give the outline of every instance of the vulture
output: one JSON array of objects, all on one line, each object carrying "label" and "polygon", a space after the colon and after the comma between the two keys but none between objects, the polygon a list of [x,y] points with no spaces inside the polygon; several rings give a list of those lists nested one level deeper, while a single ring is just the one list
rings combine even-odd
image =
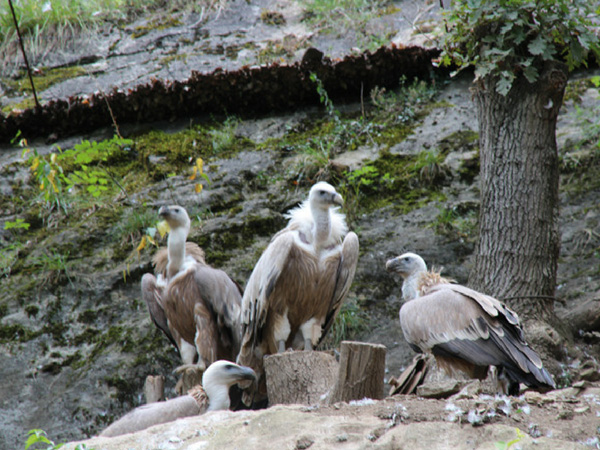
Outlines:
[{"label": "vulture", "polygon": [[241,348],[237,360],[238,364],[252,367],[257,373],[259,381],[257,401],[265,400],[265,385],[262,375],[263,369],[262,358],[266,355],[284,351],[290,348],[298,350],[312,350],[320,343],[330,328],[343,303],[354,277],[359,251],[358,235],[348,231],[344,215],[336,210],[344,203],[341,195],[327,182],[319,182],[312,186],[307,200],[287,214],[288,225],[274,236],[256,264],[246,286],[242,301],[242,319],[243,335]]},{"label": "vulture", "polygon": [[208,411],[230,409],[229,388],[235,384],[252,382],[256,381],[256,375],[251,368],[237,365],[229,361],[220,360],[211,364],[204,373],[202,379],[202,385],[198,385],[189,390],[188,394],[165,401],[146,404],[136,408],[128,413],[101,432],[99,436],[108,437],[113,437],[142,430],[154,425],[170,422],[183,417],[203,414]]},{"label": "vulture", "polygon": [[400,320],[403,333],[411,348],[417,352],[433,354],[438,364],[450,375],[457,371],[462,371],[472,378],[485,379],[490,367],[496,367],[498,390],[505,394],[519,395],[519,383],[543,392],[556,388],[553,379],[543,367],[540,357],[526,342],[517,314],[495,298],[461,285],[452,283],[435,272],[427,270],[426,262],[419,256],[413,253],[406,253],[385,262],[387,271],[400,274],[403,278],[402,292],[404,303],[400,310]]},{"label": "vulture", "polygon": [[158,328],[162,330],[179,351],[185,367],[194,365],[202,371],[217,359],[235,360],[240,346],[241,336],[240,315],[242,289],[225,272],[211,267],[205,263],[203,250],[195,244],[186,241],[190,228],[190,219],[185,209],[177,205],[160,207],[159,215],[166,220],[171,229],[169,234],[167,251],[160,250],[154,258],[155,268],[158,275],[145,274],[142,280],[142,296],[147,304],[152,319]]}]

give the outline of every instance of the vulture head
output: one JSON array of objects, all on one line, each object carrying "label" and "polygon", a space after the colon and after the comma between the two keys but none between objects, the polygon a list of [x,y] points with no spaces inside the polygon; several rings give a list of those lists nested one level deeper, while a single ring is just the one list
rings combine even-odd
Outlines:
[{"label": "vulture head", "polygon": [[389,272],[394,272],[399,274],[405,279],[414,274],[427,271],[427,267],[425,261],[419,255],[412,253],[405,253],[397,257],[391,259],[386,262],[386,270]]},{"label": "vulture head", "polygon": [[386,262],[386,271],[399,274],[404,280],[402,287],[403,300],[407,301],[416,298],[419,294],[419,283],[421,275],[422,274],[427,272],[427,266],[424,260],[418,255],[410,252],[391,259]]},{"label": "vulture head", "polygon": [[158,213],[160,217],[164,219],[168,224],[171,230],[177,230],[181,229],[186,230],[186,235],[189,233],[191,222],[186,210],[182,207],[178,205],[172,205],[170,206],[164,206],[160,208]]},{"label": "vulture head", "polygon": [[315,209],[323,211],[328,209],[333,206],[343,206],[343,199],[341,195],[336,192],[335,188],[326,182],[317,182],[311,189],[309,195],[309,202],[312,210],[316,210]]},{"label": "vulture head", "polygon": [[229,388],[235,384],[247,382],[253,383],[257,378],[256,373],[249,367],[241,366],[229,361],[223,360],[219,360],[211,364],[204,373],[202,379],[202,386],[209,399],[209,406],[208,410],[214,410],[229,409],[230,405]]}]

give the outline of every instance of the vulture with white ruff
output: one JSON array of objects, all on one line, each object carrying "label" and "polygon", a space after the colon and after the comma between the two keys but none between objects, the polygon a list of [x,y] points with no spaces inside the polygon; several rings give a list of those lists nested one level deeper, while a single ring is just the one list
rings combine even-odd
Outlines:
[{"label": "vulture with white ruff", "polygon": [[160,207],[159,215],[166,220],[170,227],[166,257],[163,249],[154,257],[156,276],[146,273],[142,279],[142,296],[146,302],[151,316],[158,328],[162,330],[177,348],[184,363],[183,368],[195,365],[202,371],[217,359],[235,360],[239,350],[241,338],[240,311],[242,289],[225,272],[208,266],[204,260],[204,251],[194,243],[186,242],[191,223],[186,210],[180,205]]},{"label": "vulture with white ruff", "polygon": [[344,215],[336,211],[343,203],[343,199],[329,183],[319,182],[311,187],[308,199],[288,213],[289,224],[274,236],[257,263],[247,283],[242,302],[243,339],[237,362],[253,368],[257,373],[259,380],[258,400],[265,399],[262,357],[289,349],[312,350],[319,344],[329,330],[347,295],[355,273],[359,250],[357,234],[348,231]]},{"label": "vulture with white ruff", "polygon": [[136,408],[128,413],[101,432],[99,436],[108,437],[113,437],[142,430],[154,425],[170,422],[180,418],[203,414],[208,411],[229,409],[230,405],[229,390],[232,385],[239,383],[253,383],[256,379],[256,375],[251,368],[239,366],[229,361],[219,360],[210,365],[203,374],[202,385],[195,386],[185,395],[162,402],[149,403]]},{"label": "vulture with white ruff", "polygon": [[402,288],[404,303],[400,310],[400,320],[403,333],[411,348],[418,352],[433,354],[439,366],[450,375],[457,370],[465,373],[472,378],[485,379],[490,366],[496,367],[498,387],[504,394],[519,395],[519,382],[542,392],[556,388],[553,379],[543,367],[540,357],[526,342],[517,314],[495,298],[442,278],[438,273],[428,271],[425,261],[415,253],[407,253],[387,261],[387,271],[400,274],[404,280]]}]

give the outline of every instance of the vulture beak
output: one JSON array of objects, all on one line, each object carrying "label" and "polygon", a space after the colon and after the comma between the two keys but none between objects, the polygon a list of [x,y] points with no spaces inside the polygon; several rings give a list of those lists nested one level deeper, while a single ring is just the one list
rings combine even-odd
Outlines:
[{"label": "vulture beak", "polygon": [[343,200],[342,196],[338,193],[337,192],[332,194],[332,200],[331,198],[332,204],[334,204],[340,206],[344,205],[343,204]]},{"label": "vulture beak", "polygon": [[233,371],[232,375],[236,380],[238,384],[241,388],[245,388],[249,387],[252,383],[256,381],[257,377],[253,369],[249,367],[241,366],[237,366],[232,369]]},{"label": "vulture beak", "polygon": [[166,219],[170,214],[170,208],[167,206],[163,206],[159,209],[158,214],[161,218]]},{"label": "vulture beak", "polygon": [[397,257],[391,259],[386,262],[386,271],[391,272],[397,273],[401,273],[402,272],[401,267],[402,264],[400,259]]}]

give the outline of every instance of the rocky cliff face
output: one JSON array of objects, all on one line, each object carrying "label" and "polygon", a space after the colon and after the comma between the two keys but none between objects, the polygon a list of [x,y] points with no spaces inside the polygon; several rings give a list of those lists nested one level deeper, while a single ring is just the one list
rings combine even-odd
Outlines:
[{"label": "rocky cliff face", "polygon": [[[465,283],[477,237],[478,183],[477,125],[468,89],[469,76],[453,80],[437,80],[437,85],[405,83],[396,93],[377,91],[364,104],[330,105],[325,114],[314,108],[276,117],[240,120],[233,117],[203,120],[201,124],[177,123],[120,127],[123,134],[134,142],[107,152],[107,158],[89,163],[107,183],[76,184],[57,201],[45,201],[22,148],[5,148],[0,155],[0,367],[1,387],[0,448],[22,447],[27,430],[41,427],[57,442],[89,437],[141,402],[142,385],[147,374],[165,374],[168,394],[174,396],[172,369],[180,363],[176,353],[152,323],[140,296],[140,277],[151,270],[152,245],[136,251],[142,237],[156,224],[159,205],[178,203],[186,207],[194,219],[190,239],[204,247],[209,263],[226,271],[243,286],[270,237],[285,224],[284,213],[305,198],[311,183],[326,178],[342,192],[351,229],[359,234],[361,253],[355,280],[340,321],[327,345],[334,346],[342,336],[387,345],[387,376],[397,375],[413,354],[404,342],[397,318],[400,307],[400,283],[383,270],[387,258],[412,250],[456,280]],[[600,242],[600,162],[596,116],[600,100],[588,72],[571,80],[557,131],[562,161],[561,196],[562,255],[560,260],[557,311],[562,319],[588,304],[591,317],[596,312],[600,289],[598,254]],[[358,411],[347,405],[315,412],[280,407],[257,413],[220,413],[187,421],[157,431],[161,445],[197,449],[212,435],[213,423],[223,420],[225,429],[251,429],[256,443],[267,423],[300,423],[303,430],[322,420],[336,428],[323,439],[318,431],[276,441],[299,448],[326,448],[334,439],[350,448],[384,447],[411,446],[450,424],[417,424],[395,427],[406,403],[419,407],[412,399],[391,400],[369,407],[357,425],[349,426]],[[555,351],[544,355],[560,385],[568,385],[584,374],[593,378],[597,365],[599,336],[593,322],[578,321],[574,330],[565,318],[567,337],[546,336],[543,330],[531,330],[529,338]],[[505,421],[481,435],[475,427],[459,437],[448,429],[448,443],[421,447],[440,448],[475,439],[474,448],[514,437],[514,426],[529,427],[528,415],[521,415],[519,421]],[[559,435],[557,442],[541,439],[546,448],[577,448],[575,441],[595,437],[588,419],[597,417],[597,406],[580,404],[581,412],[561,416],[565,403],[555,414],[581,425],[581,439],[572,434]],[[207,178],[199,194],[190,176],[197,157],[202,157]],[[100,448],[128,448],[138,438],[123,438],[122,444],[91,443]],[[57,150],[43,143],[30,144],[41,156]],[[81,168],[82,162],[62,159],[67,174]],[[58,142],[63,151],[73,147],[82,137]],[[102,185],[108,189],[95,198],[88,188]],[[113,134],[106,130],[91,136],[101,142]],[[367,437],[393,428],[381,441]],[[212,449],[230,434],[220,436],[206,445]],[[439,416],[446,416],[444,403],[432,409]],[[168,443],[172,432],[180,441]],[[92,154],[89,145],[79,152]]]}]

